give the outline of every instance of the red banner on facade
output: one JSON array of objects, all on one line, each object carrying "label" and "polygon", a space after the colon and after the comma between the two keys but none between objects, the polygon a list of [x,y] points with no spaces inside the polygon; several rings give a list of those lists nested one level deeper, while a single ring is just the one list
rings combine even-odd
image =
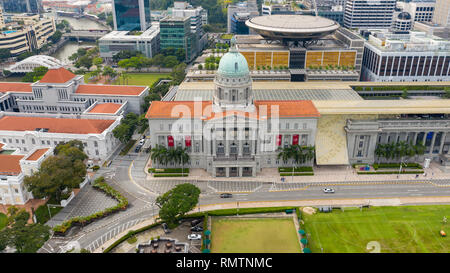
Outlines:
[{"label": "red banner on facade", "polygon": [[189,136],[185,136],[185,145],[186,147],[190,147],[191,145],[191,137]]},{"label": "red banner on facade", "polygon": [[174,145],[174,141],[173,136],[170,136],[169,134],[168,139],[168,145],[169,147],[173,147]]},{"label": "red banner on facade", "polygon": [[278,135],[277,138],[277,146],[281,146],[282,140],[282,135]]},{"label": "red banner on facade", "polygon": [[292,136],[294,137],[293,138],[292,145],[298,145],[299,141],[299,135],[297,134]]}]

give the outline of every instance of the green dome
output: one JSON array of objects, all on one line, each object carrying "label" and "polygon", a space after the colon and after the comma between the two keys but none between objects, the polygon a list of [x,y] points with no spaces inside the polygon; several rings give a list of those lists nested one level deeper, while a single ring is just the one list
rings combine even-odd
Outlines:
[{"label": "green dome", "polygon": [[233,48],[221,58],[218,69],[217,74],[228,77],[240,77],[245,76],[249,74],[248,63],[243,55]]}]

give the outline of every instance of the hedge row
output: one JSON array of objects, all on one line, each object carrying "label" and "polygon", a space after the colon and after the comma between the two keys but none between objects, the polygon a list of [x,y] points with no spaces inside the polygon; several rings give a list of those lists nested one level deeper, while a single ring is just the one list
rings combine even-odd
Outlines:
[{"label": "hedge row", "polygon": [[148,171],[150,173],[184,173],[189,173],[189,168],[183,168],[185,169],[179,168],[171,168],[161,169],[149,168]]},{"label": "hedge row", "polygon": [[372,171],[362,172],[363,171],[359,172],[358,170],[357,174],[366,174],[370,175],[375,174],[420,174],[424,173],[423,169],[422,171],[403,171],[400,173],[397,171],[380,171],[374,172]]},{"label": "hedge row", "polygon": [[356,91],[402,91],[405,89],[408,90],[445,90],[446,87],[449,87],[447,86],[374,86],[372,87],[368,86],[363,90],[364,88],[365,87],[359,86],[354,87],[355,92]]},{"label": "hedge row", "polygon": [[[303,166],[301,167],[296,167],[294,168],[294,172],[313,172],[313,168],[309,166]],[[281,173],[288,172],[292,172],[293,168],[291,167],[279,167],[278,170]]]},{"label": "hedge row", "polygon": [[[207,229],[207,225],[206,225],[208,216],[229,216],[237,214],[237,209],[224,209],[220,210],[217,210],[205,212],[199,212],[186,215],[183,216],[184,219],[195,218],[199,218],[204,217],[204,223],[203,227],[205,232]],[[289,209],[299,209],[296,207],[265,207],[261,208],[243,208],[239,209],[239,215],[247,214],[268,213],[279,212],[283,212]],[[161,222],[157,222],[155,223],[144,227],[137,230],[131,231],[119,239],[110,246],[103,251],[103,253],[107,253],[124,241],[133,236],[137,234],[157,226],[161,224]]]},{"label": "hedge row", "polygon": [[163,173],[161,174],[153,174],[153,177],[186,177],[189,175],[187,174],[176,173],[174,174]]},{"label": "hedge row", "polygon": [[104,182],[104,177],[98,177],[94,182],[93,186],[94,188],[102,191],[109,196],[115,199],[119,202],[117,205],[84,217],[75,217],[65,221],[60,225],[54,226],[53,230],[55,234],[64,236],[69,229],[74,225],[83,226],[87,225],[95,220],[99,219],[114,213],[119,210],[125,210],[128,205],[128,200],[117,191],[113,188]]},{"label": "hedge row", "polygon": [[152,228],[157,226],[161,224],[160,222],[155,222],[155,223],[144,227],[139,229],[130,231],[125,235],[120,238],[107,248],[103,251],[103,253],[107,253],[109,252],[121,243],[127,240],[131,237],[135,236],[137,234]]},{"label": "hedge row", "polygon": [[[400,163],[380,163],[378,164],[373,164],[373,168],[376,170],[380,168],[400,168]],[[420,164],[416,163],[406,163],[408,164],[403,164],[403,167],[408,168],[419,169],[423,169],[423,168]]]},{"label": "hedge row", "polygon": [[297,172],[292,173],[293,172],[289,173],[280,173],[280,176],[312,176],[315,174],[312,172],[303,172],[297,173],[299,172],[295,173]]}]

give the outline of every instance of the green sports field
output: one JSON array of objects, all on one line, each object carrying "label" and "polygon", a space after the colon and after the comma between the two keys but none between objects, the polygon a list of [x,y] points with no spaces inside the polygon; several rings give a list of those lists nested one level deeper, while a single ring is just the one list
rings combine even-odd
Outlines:
[{"label": "green sports field", "polygon": [[[305,223],[303,227],[308,235],[309,246],[313,252],[321,252],[323,247],[323,253],[363,253],[373,251],[366,249],[368,243],[372,241],[378,242],[380,246],[380,252],[409,253],[450,253],[450,223],[443,224],[443,216],[450,218],[450,205],[435,206],[415,206],[381,207],[364,208],[361,212],[360,208],[347,208],[343,211],[334,209],[332,213],[318,213],[311,215],[302,212],[302,217]],[[447,233],[447,237],[441,237],[439,233],[442,228]],[[370,243],[376,245],[378,243]]]},{"label": "green sports field", "polygon": [[245,218],[241,219],[233,218],[218,218],[212,217],[211,250],[212,253],[301,253],[300,246],[292,218]]},{"label": "green sports field", "polygon": [[[164,73],[128,73],[129,77],[126,81],[125,79],[125,84],[130,85],[139,85],[150,86],[159,79],[162,78],[170,78],[170,74]],[[123,84],[123,79],[119,76],[117,80],[116,80],[115,84],[119,85]]]}]

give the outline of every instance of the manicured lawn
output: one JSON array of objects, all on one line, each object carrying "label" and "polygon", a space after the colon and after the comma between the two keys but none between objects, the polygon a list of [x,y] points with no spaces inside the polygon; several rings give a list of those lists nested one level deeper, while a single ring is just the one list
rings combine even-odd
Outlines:
[{"label": "manicured lawn", "polygon": [[211,252],[216,253],[300,253],[301,251],[295,227],[292,218],[256,218],[252,219],[218,218],[213,217],[212,223],[211,244],[212,247]]},{"label": "manicured lawn", "polygon": [[363,253],[371,251],[366,249],[367,243],[374,241],[379,242],[382,253],[390,252],[405,253],[450,253],[450,236],[441,237],[439,232],[442,228],[448,235],[450,231],[450,223],[444,225],[442,221],[444,216],[450,219],[450,205],[440,206],[415,206],[381,207],[364,208],[361,212],[359,208],[346,208],[344,212],[334,209],[332,213],[318,213],[311,215],[302,212],[302,217],[305,222],[303,227],[308,235],[309,246],[313,252],[321,252],[321,247],[325,253]]},{"label": "manicured lawn", "polygon": [[0,230],[4,228],[6,225],[7,220],[7,216],[5,214],[1,213],[0,214]]},{"label": "manicured lawn", "polygon": [[[170,74],[164,73],[129,73],[130,77],[126,80],[125,79],[125,84],[130,85],[139,85],[150,86],[160,78],[170,78]],[[115,84],[120,85],[124,84],[123,83],[123,79],[119,77],[116,81]]]}]

